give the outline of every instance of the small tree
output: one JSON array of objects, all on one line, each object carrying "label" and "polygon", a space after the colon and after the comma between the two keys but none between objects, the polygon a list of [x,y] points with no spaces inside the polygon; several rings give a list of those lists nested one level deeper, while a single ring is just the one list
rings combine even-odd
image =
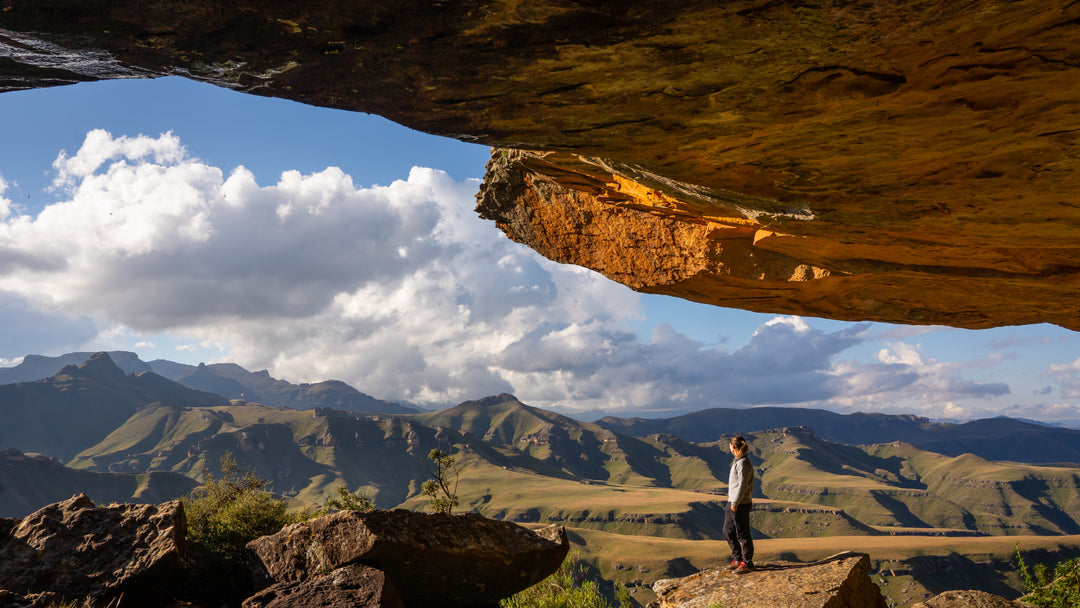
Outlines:
[{"label": "small tree", "polygon": [[434,471],[429,470],[431,479],[423,483],[421,490],[423,495],[431,497],[429,505],[434,513],[440,513],[451,514],[453,509],[458,503],[457,489],[462,465],[455,466],[456,458],[438,449],[432,449],[428,456],[433,462],[435,467]]},{"label": "small tree", "polygon": [[349,492],[345,486],[339,486],[337,489],[337,496],[327,499],[327,509],[336,509],[340,511],[348,511],[367,512],[375,509],[375,503],[369,491],[365,490],[362,494],[359,488],[356,492]]},{"label": "small tree", "polygon": [[1016,552],[1018,568],[1026,593],[1020,600],[1044,608],[1073,608],[1080,605],[1080,559],[1072,559],[1057,564],[1052,572],[1043,564],[1036,564],[1032,572],[1027,565],[1017,545]]}]

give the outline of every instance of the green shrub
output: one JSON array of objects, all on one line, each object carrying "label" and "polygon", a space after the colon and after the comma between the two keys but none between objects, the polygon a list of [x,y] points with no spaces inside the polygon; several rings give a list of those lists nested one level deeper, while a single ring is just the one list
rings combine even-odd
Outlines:
[{"label": "green shrub", "polygon": [[[613,604],[603,595],[597,582],[586,578],[585,565],[580,559],[578,554],[575,552],[570,554],[557,571],[545,580],[500,602],[501,608],[613,608]],[[620,585],[614,589],[619,608],[632,608],[634,602],[626,588]]]},{"label": "green shrub", "polygon": [[1026,593],[1020,600],[1044,608],[1074,608],[1080,605],[1080,557],[1058,563],[1052,571],[1044,564],[1037,564],[1030,570],[1017,546],[1016,553],[1018,568]]},{"label": "green shrub", "polygon": [[204,471],[205,483],[183,499],[188,522],[188,548],[185,560],[184,584],[180,595],[200,605],[239,605],[240,601],[254,592],[254,582],[244,559],[245,545],[253,539],[279,531],[285,525],[309,519],[310,513],[289,513],[284,499],[268,491],[269,482],[256,476],[252,470],[240,467],[229,452],[220,461],[221,477],[216,477],[208,471]]},{"label": "green shrub", "polygon": [[256,476],[253,470],[241,468],[230,453],[226,453],[220,460],[221,478],[216,477],[206,470],[204,484],[186,497],[184,503],[188,524],[188,541],[191,548],[201,553],[227,558],[237,557],[241,555],[247,542],[259,537],[277,532],[285,525],[307,519],[307,514],[289,514],[285,500],[266,490],[270,483]]},{"label": "green shrub", "polygon": [[335,509],[339,511],[350,511],[367,512],[375,509],[375,502],[368,491],[361,492],[359,488],[356,492],[349,492],[345,486],[339,486],[337,489],[337,496],[328,499],[326,505],[326,510]]}]

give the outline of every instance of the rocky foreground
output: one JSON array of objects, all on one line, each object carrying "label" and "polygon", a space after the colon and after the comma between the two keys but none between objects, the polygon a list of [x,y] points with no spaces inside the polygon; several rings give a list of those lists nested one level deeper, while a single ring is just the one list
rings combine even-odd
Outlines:
[{"label": "rocky foreground", "polygon": [[[564,528],[555,525],[535,532],[512,523],[487,519],[476,515],[431,515],[400,510],[363,513],[345,511],[295,525],[248,543],[249,559],[257,591],[243,602],[243,608],[298,608],[308,606],[367,608],[462,608],[498,606],[499,601],[544,579],[558,568],[570,548]],[[20,520],[0,518],[0,608],[43,608],[64,601],[86,601],[95,606],[174,606],[190,584],[183,575],[186,546],[184,509],[179,500],[157,505],[122,504],[97,507],[84,494],[48,506]],[[731,608],[883,608],[888,604],[869,577],[870,561],[866,554],[847,553],[810,564],[761,564],[758,571],[740,577],[723,570],[708,570],[680,579],[657,581],[655,608],[705,608],[718,605]],[[948,592],[919,604],[917,608],[1017,608],[1023,605],[979,591]]]},{"label": "rocky foreground", "polygon": [[[244,589],[254,580],[256,593],[242,602],[245,608],[281,608],[309,606],[348,606],[354,608],[464,608],[497,605],[500,600],[543,580],[560,566],[570,547],[562,527],[554,526],[535,532],[512,523],[487,519],[474,515],[433,515],[400,511],[342,512],[291,526],[249,544],[251,576],[238,576],[237,586]],[[127,504],[96,507],[84,494],[43,508],[21,520],[0,519],[0,608],[43,608],[62,601],[89,601],[94,606],[167,606],[192,593],[183,586],[200,584],[183,576],[186,545],[183,503],[174,501],[155,506]]]}]

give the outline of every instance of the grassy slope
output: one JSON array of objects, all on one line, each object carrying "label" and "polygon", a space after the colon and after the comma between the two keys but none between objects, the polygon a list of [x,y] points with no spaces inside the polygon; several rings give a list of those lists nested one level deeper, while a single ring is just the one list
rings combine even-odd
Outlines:
[{"label": "grassy slope", "polygon": [[[216,408],[152,408],[140,412],[97,445],[72,459],[71,466],[107,471],[168,470],[199,478],[205,465],[212,469],[227,450],[272,483],[276,490],[319,505],[340,486],[369,488],[382,507],[395,506],[414,496],[427,474],[426,453],[433,447],[468,445],[475,463],[460,491],[465,504],[492,516],[527,521],[569,521],[584,525],[639,533],[696,538],[716,537],[723,516],[712,495],[723,493],[730,456],[718,444],[694,445],[670,436],[631,438],[510,400],[486,404],[467,404],[434,413],[405,417],[365,417],[324,410],[308,412],[242,403]],[[760,474],[758,498],[765,514],[758,531],[768,537],[832,534],[875,534],[875,527],[939,528],[1000,533],[1072,533],[1080,528],[1068,513],[1080,512],[1076,477],[1070,469],[988,462],[973,456],[950,458],[901,444],[861,448],[824,441],[805,431],[764,432],[750,437],[754,461]],[[786,504],[766,507],[765,497]]]},{"label": "grassy slope", "polygon": [[955,456],[965,453],[974,453],[991,460],[1048,463],[1063,462],[1080,463],[1080,430],[1048,427],[1007,418],[982,419],[961,424],[932,423],[928,419],[909,415],[889,415],[877,413],[840,414],[824,410],[784,407],[756,407],[743,409],[710,409],[666,419],[615,418],[610,416],[596,422],[617,433],[640,436],[658,433],[673,433],[688,441],[703,442],[717,441],[726,435],[756,433],[762,430],[782,427],[803,426],[813,428],[818,436],[836,442],[854,445],[900,441],[913,444],[924,450]]},{"label": "grassy slope", "polygon": [[[1080,536],[1027,536],[959,538],[896,536],[881,538],[831,536],[826,537],[761,540],[755,542],[756,562],[798,561],[809,562],[845,551],[870,553],[873,564],[872,579],[882,588],[883,594],[897,606],[905,606],[947,589],[964,588],[984,588],[1014,598],[1020,583],[1013,570],[1013,556],[1017,547],[1025,554],[1049,561],[1080,554]],[[639,588],[634,596],[643,603],[652,598],[648,586],[659,579],[686,575],[690,570],[718,567],[725,563],[730,550],[725,541],[628,536],[572,527],[568,532],[574,547],[607,578]],[[971,585],[956,587],[957,582]]]},{"label": "grassy slope", "polygon": [[22,517],[47,504],[67,499],[78,493],[86,493],[97,505],[115,502],[136,502],[159,503],[187,493],[198,483],[187,477],[171,473],[146,473],[136,474],[98,473],[67,468],[56,461],[41,457],[26,456],[0,453],[0,517]]},{"label": "grassy slope", "polygon": [[1080,513],[1080,480],[1075,469],[1003,462],[990,462],[971,454],[949,457],[899,443],[858,448],[824,441],[810,435],[768,433],[758,435],[752,445],[760,464],[764,494],[773,498],[839,507],[858,520],[873,526],[961,529],[994,534],[1080,534],[1076,513]]},{"label": "grassy slope", "polygon": [[[723,489],[730,457],[720,444],[691,444],[670,436],[631,438],[518,403],[505,401],[407,417],[362,417],[324,411],[298,411],[239,403],[216,408],[158,408],[140,412],[123,427],[73,461],[76,466],[124,469],[148,466],[197,476],[204,463],[213,464],[227,450],[283,491],[311,504],[319,504],[340,485],[369,488],[383,507],[423,508],[426,499],[417,495],[420,482],[427,478],[427,452],[432,448],[451,449],[466,464],[458,491],[462,510],[476,510],[488,516],[527,522],[557,522],[571,526],[606,574],[641,581],[661,572],[677,573],[727,554],[726,544],[697,539],[721,539]],[[989,462],[972,456],[948,457],[901,444],[859,447],[830,443],[803,432],[778,431],[751,436],[754,461],[762,475],[752,523],[761,536],[761,555],[806,560],[845,550],[865,550],[885,565],[879,582],[898,597],[914,598],[924,591],[946,589],[941,573],[979,571],[972,563],[1006,563],[1014,542],[1051,547],[1076,541],[1072,537],[946,538],[882,536],[884,530],[901,533],[934,528],[981,529],[997,534],[1030,531],[1069,531],[1070,513],[1078,512],[1075,469]],[[991,573],[971,586],[993,589],[997,575]],[[1002,505],[1000,514],[979,506],[995,500]],[[1025,520],[1041,527],[1020,527]]]}]

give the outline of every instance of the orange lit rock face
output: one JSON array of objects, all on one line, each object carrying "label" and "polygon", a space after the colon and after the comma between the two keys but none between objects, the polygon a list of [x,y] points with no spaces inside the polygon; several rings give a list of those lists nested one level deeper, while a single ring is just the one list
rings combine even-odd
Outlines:
[{"label": "orange lit rock face", "polygon": [[1050,321],[1076,329],[1078,282],[1070,261],[1077,248],[1010,247],[1001,242],[988,246],[963,241],[960,233],[954,240],[917,242],[914,234],[897,235],[895,245],[882,238],[843,242],[819,235],[809,236],[773,232],[778,224],[816,223],[803,208],[760,214],[734,211],[735,204],[704,205],[694,197],[679,198],[605,170],[571,154],[498,150],[489,163],[477,210],[511,237],[556,261],[589,267],[637,290],[761,312],[975,328]]},{"label": "orange lit rock face", "polygon": [[490,0],[418,3],[401,0],[220,3],[198,0],[160,2],[47,0],[31,3],[0,0],[0,91],[104,78],[180,74],[251,93],[380,114],[414,128],[496,146],[479,209],[516,239],[555,259],[589,266],[640,290],[762,311],[975,328],[1046,321],[1080,329],[1080,5],[1050,0],[913,1],[730,2],[629,0],[616,3]]}]

